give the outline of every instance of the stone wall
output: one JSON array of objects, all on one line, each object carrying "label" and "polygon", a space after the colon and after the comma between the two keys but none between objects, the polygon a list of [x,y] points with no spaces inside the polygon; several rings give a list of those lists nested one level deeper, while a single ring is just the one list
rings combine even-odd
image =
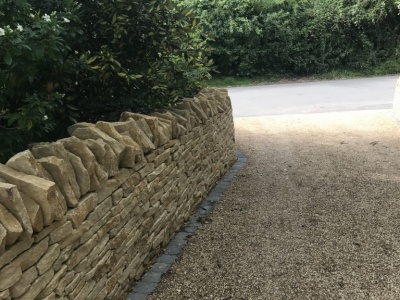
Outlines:
[{"label": "stone wall", "polygon": [[79,123],[69,128],[70,137],[53,143],[35,144],[28,150],[15,155],[4,165],[0,165],[0,299],[124,299],[133,281],[139,279],[148,265],[157,257],[196,206],[235,160],[234,131],[230,101],[226,90],[205,89],[194,99],[185,100],[175,108],[148,116],[128,112],[122,113],[120,122]]}]

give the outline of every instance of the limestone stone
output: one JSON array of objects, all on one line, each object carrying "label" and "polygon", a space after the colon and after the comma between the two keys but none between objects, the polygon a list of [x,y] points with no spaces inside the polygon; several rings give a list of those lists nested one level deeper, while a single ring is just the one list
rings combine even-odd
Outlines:
[{"label": "limestone stone", "polygon": [[56,295],[54,292],[42,298],[39,299],[43,300],[54,300],[56,299]]},{"label": "limestone stone", "polygon": [[124,145],[120,143],[116,140],[98,128],[94,127],[88,127],[84,128],[78,128],[73,132],[73,136],[83,140],[92,139],[96,140],[98,139],[102,140],[109,145],[112,149],[117,159],[118,165],[122,158],[122,153],[123,153],[125,149]]},{"label": "limestone stone", "polygon": [[22,272],[21,268],[18,264],[14,263],[6,266],[0,270],[0,291],[3,291],[11,287],[15,284],[20,280],[22,276]]},{"label": "limestone stone", "polygon": [[19,255],[14,261],[16,263],[20,265],[22,270],[23,271],[24,271],[36,264],[48,248],[48,242],[49,240],[47,237],[27,250]]},{"label": "limestone stone", "polygon": [[154,164],[152,163],[148,163],[150,164],[147,164],[144,168],[139,171],[139,173],[141,177],[141,179],[143,179],[150,173],[154,170]]},{"label": "limestone stone", "polygon": [[168,129],[164,127],[160,121],[158,128],[157,135],[158,133],[159,145],[161,146],[167,144],[171,138],[169,137],[168,136]]},{"label": "limestone stone", "polygon": [[54,263],[53,268],[56,272],[61,268],[63,264],[70,256],[73,250],[79,245],[79,241],[75,241],[75,243],[73,243],[70,245],[66,247],[61,250],[59,256]]},{"label": "limestone stone", "polygon": [[94,247],[98,241],[98,237],[97,235],[93,235],[88,241],[81,245],[74,251],[70,257],[67,262],[68,270],[72,270],[77,264],[83,260],[85,256],[89,254],[89,253]]},{"label": "limestone stone", "polygon": [[54,273],[53,269],[49,269],[46,273],[39,277],[35,279],[27,291],[21,296],[14,299],[23,300],[30,300],[35,299],[38,295],[45,287],[53,277]]},{"label": "limestone stone", "polygon": [[[66,207],[64,199],[57,198],[56,193],[55,185],[53,182],[37,177],[18,172],[4,165],[0,165],[0,175],[12,184],[14,184],[23,193],[30,196],[41,208],[45,225],[50,225],[54,220],[58,220],[62,218],[66,210]],[[32,227],[30,223],[29,217],[20,195],[15,187],[6,184],[0,183],[0,193],[2,196],[0,199],[8,199],[8,204],[1,202],[6,208],[15,215],[25,229],[28,233],[32,234]],[[3,195],[10,192],[12,198]]]},{"label": "limestone stone", "polygon": [[161,113],[155,112],[150,115],[158,117],[161,122],[165,122],[168,123],[171,128],[171,137],[174,139],[178,138],[179,136],[180,131],[177,125],[178,125],[178,122],[176,117],[171,115],[167,113]]},{"label": "limestone stone", "polygon": [[142,154],[142,151],[139,145],[128,136],[120,134],[115,128],[112,123],[104,122],[96,122],[96,128],[98,128],[117,141],[122,142],[125,146],[123,152],[119,161],[119,166],[129,168],[133,167],[136,161],[136,156]]},{"label": "limestone stone", "polygon": [[80,195],[85,195],[91,188],[90,177],[89,173],[86,169],[82,162],[81,158],[70,152],[68,152],[69,159],[74,171],[76,178],[76,180],[80,189]]},{"label": "limestone stone", "polygon": [[8,246],[14,244],[15,242],[21,234],[23,230],[21,225],[15,217],[1,204],[0,205],[0,222],[6,230],[7,231],[5,244]]},{"label": "limestone stone", "polygon": [[97,203],[97,196],[95,193],[91,193],[83,197],[81,201],[79,202],[77,207],[68,211],[66,215],[67,219],[70,220],[74,228],[78,228],[85,219],[88,214],[96,207]]},{"label": "limestone stone", "polygon": [[0,255],[2,255],[5,251],[6,242],[7,238],[7,231],[4,226],[0,224]]},{"label": "limestone stone", "polygon": [[130,169],[121,169],[119,173],[115,176],[107,181],[100,190],[97,191],[98,199],[98,203],[100,203],[105,199],[107,198],[117,189],[134,173],[134,170]]},{"label": "limestone stone", "polygon": [[46,179],[52,181],[50,174],[37,162],[30,150],[25,150],[25,151],[18,153],[12,157],[7,161],[6,165],[20,172],[30,175],[35,176]]},{"label": "limestone stone", "polygon": [[40,232],[43,229],[44,225],[43,213],[39,205],[31,198],[23,193],[20,193],[22,199],[27,211],[31,224],[34,233]]},{"label": "limestone stone", "polygon": [[5,300],[9,300],[10,298],[10,294],[9,290],[5,290],[1,292],[0,293],[0,299],[3,300],[3,299]]},{"label": "limestone stone", "polygon": [[67,266],[65,265],[63,265],[61,269],[57,272],[54,275],[50,281],[43,290],[39,293],[37,298],[40,299],[44,299],[53,293],[54,290],[54,298],[55,296],[55,290],[58,286],[60,282],[60,281],[65,275],[67,271]]},{"label": "limestone stone", "polygon": [[[3,183],[0,182],[0,202],[18,221],[21,225],[23,229],[21,238],[27,238],[32,236],[33,230],[30,221],[28,213],[17,188],[17,187],[11,184]],[[19,178],[24,175],[6,166],[0,164],[0,174],[6,179],[11,182],[20,183]]]},{"label": "limestone stone", "polygon": [[94,280],[91,280],[85,283],[85,284],[78,294],[76,295],[73,294],[73,298],[71,299],[78,300],[85,300],[89,294],[93,289],[96,283]]},{"label": "limestone stone", "polygon": [[66,150],[72,153],[77,156],[81,159],[82,163],[89,174],[90,180],[90,191],[94,191],[101,187],[101,185],[108,179],[108,175],[104,167],[101,166],[98,162],[95,155],[93,153],[89,148],[85,142],[75,137],[70,137],[60,141],[63,145]]},{"label": "limestone stone", "polygon": [[[111,147],[104,141],[100,139],[95,140],[91,139],[88,139],[84,141],[87,143],[88,147],[92,152],[95,155],[96,159],[108,174],[107,177],[116,175],[119,172],[118,167],[118,159]],[[98,170],[94,169],[96,170],[96,175],[99,176]]]},{"label": "limestone stone", "polygon": [[171,151],[172,150],[168,149],[166,150],[155,158],[154,163],[155,167],[157,167],[163,163],[169,158],[171,154]]},{"label": "limestone stone", "polygon": [[76,207],[81,194],[80,193],[80,189],[75,177],[75,173],[71,165],[64,160],[54,156],[49,156],[37,160],[51,175],[53,179],[60,189],[67,203],[68,207]]},{"label": "limestone stone", "polygon": [[149,183],[150,182],[157,178],[164,170],[166,168],[166,164],[164,163],[162,163],[150,173],[147,175],[147,179]]},{"label": "limestone stone", "polygon": [[140,173],[136,172],[135,172],[122,184],[123,194],[126,197],[131,194],[132,191],[134,190],[141,180],[141,176]]},{"label": "limestone stone", "polygon": [[[58,296],[62,296],[67,285],[71,283],[74,280],[75,276],[75,272],[73,271],[68,271],[70,272],[66,272],[64,276],[61,277],[55,289],[55,291]],[[65,269],[65,266],[64,267]]]},{"label": "limestone stone", "polygon": [[[18,255],[30,248],[34,241],[33,237],[27,239],[23,240],[9,247],[5,252],[0,255],[0,268],[8,264],[14,260]],[[5,230],[0,223],[0,248],[5,245]],[[2,238],[3,234],[2,234],[4,231],[4,238]]]},{"label": "limestone stone", "polygon": [[51,231],[52,232],[64,224],[67,221],[64,219],[60,221],[57,221],[48,226],[45,227],[39,232],[33,236],[34,238],[34,242],[37,243],[46,237],[50,235]]},{"label": "limestone stone", "polygon": [[112,195],[112,199],[113,205],[117,205],[122,199],[124,194],[124,192],[122,188],[120,188],[116,190]]},{"label": "limestone stone", "polygon": [[143,119],[145,120],[153,135],[153,141],[152,139],[153,144],[157,147],[159,144],[160,146],[158,139],[158,119],[155,117],[134,113],[128,112],[123,112],[121,115],[121,121],[126,121],[130,119],[131,118],[136,121]]},{"label": "limestone stone", "polygon": [[69,221],[67,221],[59,227],[50,233],[50,242],[51,244],[56,243],[67,237],[70,234],[72,230],[72,223]]},{"label": "limestone stone", "polygon": [[79,228],[71,230],[70,234],[59,242],[60,248],[63,249],[70,246],[76,244],[74,243],[79,242],[79,240],[82,236],[84,233],[88,231],[90,227],[90,223],[87,223],[83,222]]},{"label": "limestone stone", "polygon": [[148,137],[151,141],[154,141],[154,135],[149,126],[147,122],[143,119],[139,119],[136,121],[138,125]]},{"label": "limestone stone", "polygon": [[65,295],[70,293],[78,286],[81,281],[81,279],[82,275],[79,273],[77,274],[75,274],[75,276],[73,280],[65,287],[64,292],[65,290]]},{"label": "limestone stone", "polygon": [[31,284],[38,276],[37,271],[35,266],[33,266],[22,273],[21,277],[17,283],[13,285],[10,289],[10,295],[12,298],[16,298],[20,296],[29,288]]},{"label": "limestone stone", "polygon": [[36,265],[38,272],[39,276],[45,273],[53,264],[58,257],[60,253],[60,248],[59,244],[55,244],[50,246],[46,252]]}]

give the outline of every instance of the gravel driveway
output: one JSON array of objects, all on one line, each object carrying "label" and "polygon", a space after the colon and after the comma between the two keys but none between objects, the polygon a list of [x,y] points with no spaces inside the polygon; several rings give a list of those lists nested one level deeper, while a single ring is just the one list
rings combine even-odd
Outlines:
[{"label": "gravel driveway", "polygon": [[267,300],[284,299],[350,299],[400,299],[400,126],[392,119],[390,110],[365,111],[276,116],[235,119],[237,145],[248,158],[247,166],[241,169],[212,212],[211,217],[197,233],[191,237],[181,257],[164,278],[150,299],[202,299],[263,299]]}]

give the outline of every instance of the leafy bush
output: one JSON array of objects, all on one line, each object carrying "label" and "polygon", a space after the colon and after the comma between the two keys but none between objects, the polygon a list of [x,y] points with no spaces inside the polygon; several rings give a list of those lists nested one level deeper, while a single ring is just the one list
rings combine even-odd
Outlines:
[{"label": "leafy bush", "polygon": [[353,68],[361,68],[375,64],[395,55],[399,45],[400,31],[397,4],[392,0],[265,0],[184,0],[184,6],[194,9],[213,38],[209,44],[212,48],[212,56],[220,72],[225,75],[265,75],[270,73],[303,74],[322,72],[342,67]]},{"label": "leafy bush", "polygon": [[145,112],[163,106],[172,105],[181,98],[190,96],[197,92],[203,79],[208,78],[211,63],[208,59],[207,42],[201,34],[202,28],[194,14],[168,0],[141,1],[137,0],[105,0],[77,2],[72,0],[0,0],[0,145],[0,160],[3,161],[12,154],[27,147],[27,143],[58,138],[65,134],[68,125],[75,121],[115,120],[122,110]]}]

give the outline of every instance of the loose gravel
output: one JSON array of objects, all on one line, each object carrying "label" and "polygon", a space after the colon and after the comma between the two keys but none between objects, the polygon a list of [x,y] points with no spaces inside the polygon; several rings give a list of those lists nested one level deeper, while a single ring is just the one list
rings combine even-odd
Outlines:
[{"label": "loose gravel", "polygon": [[390,110],[330,113],[235,119],[237,145],[248,158],[247,164],[238,173],[200,229],[190,238],[183,252],[170,269],[149,299],[154,300],[205,299],[263,299],[267,300],[284,299],[400,299],[400,126],[392,119]]}]

